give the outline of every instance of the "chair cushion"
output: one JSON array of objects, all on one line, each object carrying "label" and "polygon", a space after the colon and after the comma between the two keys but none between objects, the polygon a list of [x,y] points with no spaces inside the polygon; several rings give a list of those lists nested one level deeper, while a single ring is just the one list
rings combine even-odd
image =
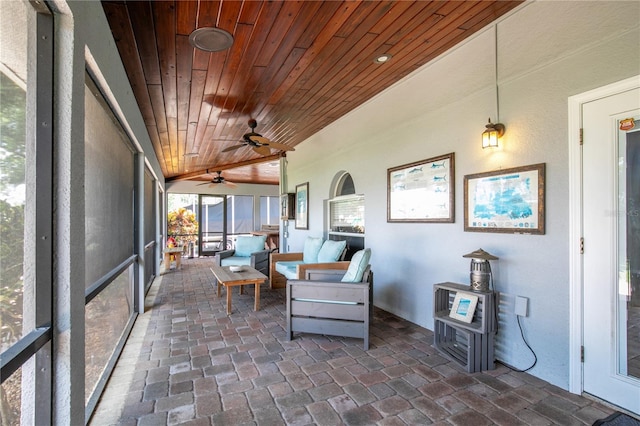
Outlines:
[{"label": "chair cushion", "polygon": [[323,243],[323,239],[321,238],[307,237],[304,244],[303,253],[303,259],[304,263],[318,263],[318,254],[320,250]]},{"label": "chair cushion", "polygon": [[346,241],[340,241],[326,240],[322,245],[319,251],[317,258],[318,263],[326,263],[333,262],[337,261],[340,256],[344,250],[346,245]]},{"label": "chair cushion", "polygon": [[303,261],[278,261],[275,265],[276,271],[280,273],[288,279],[297,279],[297,265],[304,263]]},{"label": "chair cushion", "polygon": [[221,260],[221,266],[240,265],[246,265],[250,266],[251,264],[251,257],[249,256],[230,256],[232,257],[228,257]]},{"label": "chair cushion", "polygon": [[368,247],[367,249],[361,250],[355,253],[352,258],[346,273],[341,280],[343,282],[362,282],[363,274],[369,262],[371,254],[371,251]]},{"label": "chair cushion", "polygon": [[249,257],[253,253],[258,251],[265,250],[265,246],[266,236],[262,235],[263,236],[238,236],[236,241],[235,250],[234,256],[245,257]]}]

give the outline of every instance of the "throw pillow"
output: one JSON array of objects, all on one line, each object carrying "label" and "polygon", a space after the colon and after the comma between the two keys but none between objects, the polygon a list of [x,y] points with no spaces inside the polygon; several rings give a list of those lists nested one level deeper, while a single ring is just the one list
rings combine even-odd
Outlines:
[{"label": "throw pillow", "polygon": [[304,244],[303,255],[303,259],[304,263],[318,263],[318,254],[323,243],[323,239],[321,238],[307,237]]},{"label": "throw pillow", "polygon": [[371,254],[371,251],[368,247],[367,249],[361,250],[355,253],[352,258],[347,271],[341,280],[343,282],[362,282],[363,274],[369,262]]},{"label": "throw pillow", "polygon": [[236,242],[235,247],[235,251],[234,256],[245,257],[251,256],[252,253],[259,251],[265,250],[265,246],[266,236],[238,236]]},{"label": "throw pillow", "polygon": [[339,258],[343,251],[346,245],[346,241],[342,241],[326,240],[322,245],[318,254],[318,262],[323,263],[336,262]]}]

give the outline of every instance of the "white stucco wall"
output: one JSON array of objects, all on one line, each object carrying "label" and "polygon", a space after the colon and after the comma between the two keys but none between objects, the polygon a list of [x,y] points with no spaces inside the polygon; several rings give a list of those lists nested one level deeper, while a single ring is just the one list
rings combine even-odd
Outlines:
[{"label": "white stucco wall", "polygon": [[[522,321],[528,339],[538,356],[538,363],[531,373],[567,390],[569,375],[569,246],[569,242],[567,97],[640,73],[640,2],[543,1],[525,4],[452,51],[440,57],[296,147],[296,151],[288,154],[288,192],[293,192],[297,183],[310,182],[310,226],[308,231],[290,229],[289,251],[301,250],[305,237],[324,235],[323,201],[330,197],[330,185],[337,171],[346,170],[353,176],[357,192],[366,195],[366,246],[372,248],[372,266],[375,273],[375,305],[432,330],[432,284],[444,281],[468,282],[469,261],[461,256],[480,247],[501,258],[492,264],[497,291],[529,297],[529,316]],[[463,232],[463,175],[546,162],[546,233],[542,236]],[[455,151],[456,222],[451,224],[386,223],[387,169]],[[506,315],[498,340],[501,360],[519,367],[527,367],[532,358],[522,343],[513,315]],[[494,81],[494,30],[498,31],[498,72],[500,120],[507,128],[499,149],[490,151],[481,149],[480,136],[488,117],[496,121]]]}]

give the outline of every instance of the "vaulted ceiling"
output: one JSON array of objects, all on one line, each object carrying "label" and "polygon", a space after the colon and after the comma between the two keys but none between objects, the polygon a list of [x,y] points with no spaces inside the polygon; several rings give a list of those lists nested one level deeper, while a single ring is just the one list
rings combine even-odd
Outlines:
[{"label": "vaulted ceiling", "polygon": [[[167,181],[182,179],[204,180],[214,178],[207,172],[221,170],[228,181],[250,183],[277,183],[279,168],[270,166],[286,151],[272,147],[255,150],[248,146],[232,149],[242,143],[244,134],[251,132],[247,122],[254,118],[258,124],[254,131],[271,141],[292,148],[416,69],[438,56],[521,3],[517,1],[263,1],[259,0],[179,1],[119,1],[103,0],[102,4],[164,175]],[[189,41],[190,34],[200,27],[218,27],[233,35],[233,45],[225,51],[209,52],[194,48]],[[384,64],[373,61],[382,54],[392,55]]]}]

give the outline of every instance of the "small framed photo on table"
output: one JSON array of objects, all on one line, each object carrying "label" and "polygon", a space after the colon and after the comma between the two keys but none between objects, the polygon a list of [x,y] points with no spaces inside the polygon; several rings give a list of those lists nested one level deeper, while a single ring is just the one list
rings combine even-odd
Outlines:
[{"label": "small framed photo on table", "polygon": [[471,323],[473,318],[474,314],[478,301],[478,296],[472,294],[461,292],[457,292],[449,315],[452,318],[462,321],[466,323]]}]

